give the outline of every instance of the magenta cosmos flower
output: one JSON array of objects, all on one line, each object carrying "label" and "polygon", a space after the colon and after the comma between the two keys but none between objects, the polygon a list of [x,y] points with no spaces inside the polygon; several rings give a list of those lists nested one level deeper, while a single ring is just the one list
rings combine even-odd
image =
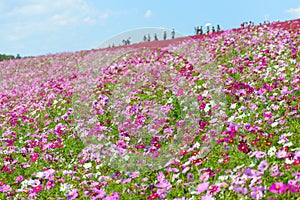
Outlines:
[{"label": "magenta cosmos flower", "polygon": [[273,193],[285,193],[287,188],[287,185],[284,184],[279,182],[275,182],[277,183],[273,183],[269,188],[269,191]]},{"label": "magenta cosmos flower", "polygon": [[30,158],[30,162],[34,162],[38,159],[39,155],[38,153],[33,153]]}]

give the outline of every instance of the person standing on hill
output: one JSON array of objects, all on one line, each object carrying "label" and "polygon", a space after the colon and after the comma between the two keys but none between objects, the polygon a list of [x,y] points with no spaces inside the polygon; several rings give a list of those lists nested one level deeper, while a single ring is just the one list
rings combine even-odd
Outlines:
[{"label": "person standing on hill", "polygon": [[148,36],[144,35],[143,40],[145,43],[147,41],[147,37]]},{"label": "person standing on hill", "polygon": [[212,31],[214,34],[215,30],[215,27],[213,25],[212,27]]},{"label": "person standing on hill", "polygon": [[130,41],[131,37],[130,36],[127,40],[127,45],[130,45]]},{"label": "person standing on hill", "polygon": [[221,31],[220,30],[220,26],[218,24],[217,26],[217,32]]},{"label": "person standing on hill", "polygon": [[154,36],[154,40],[158,40],[157,34],[155,32]]},{"label": "person standing on hill", "polygon": [[195,34],[198,35],[199,33],[199,26],[195,27],[194,26]]},{"label": "person standing on hill", "polygon": [[150,42],[151,38],[149,32],[148,35],[147,41]]},{"label": "person standing on hill", "polygon": [[209,34],[210,33],[210,29],[208,25],[207,28],[207,29],[206,33]]},{"label": "person standing on hill", "polygon": [[167,34],[165,30],[163,33],[163,39],[166,40],[167,38]]},{"label": "person standing on hill", "polygon": [[200,26],[199,33],[201,36],[203,34],[203,30],[202,26]]},{"label": "person standing on hill", "polygon": [[171,36],[173,40],[175,37],[175,30],[173,29],[171,33]]}]

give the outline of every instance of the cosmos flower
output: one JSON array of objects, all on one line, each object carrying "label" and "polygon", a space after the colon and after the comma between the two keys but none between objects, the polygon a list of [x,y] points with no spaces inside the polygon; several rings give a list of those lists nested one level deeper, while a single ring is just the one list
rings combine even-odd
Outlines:
[{"label": "cosmos flower", "polygon": [[207,190],[210,184],[209,182],[205,182],[200,184],[196,187],[197,192],[196,190],[196,194],[200,194]]},{"label": "cosmos flower", "polygon": [[284,150],[279,150],[276,155],[277,158],[285,158],[287,156],[287,152]]},{"label": "cosmos flower", "polygon": [[284,184],[280,182],[276,182],[274,183],[270,186],[268,190],[273,193],[279,193],[277,194],[284,193],[285,193],[287,188],[287,185]]},{"label": "cosmos flower", "polygon": [[38,159],[39,155],[38,153],[33,153],[30,157],[30,162],[34,162]]},{"label": "cosmos flower", "polygon": [[262,160],[258,166],[258,169],[263,172],[267,169],[269,165],[265,159],[263,162]]},{"label": "cosmos flower", "polygon": [[261,186],[257,186],[252,188],[251,187],[251,192],[250,197],[254,199],[259,200],[263,198],[263,187]]}]

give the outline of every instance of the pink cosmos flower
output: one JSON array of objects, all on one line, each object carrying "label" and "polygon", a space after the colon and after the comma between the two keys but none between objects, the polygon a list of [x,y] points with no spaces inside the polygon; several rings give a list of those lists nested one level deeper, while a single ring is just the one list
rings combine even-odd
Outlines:
[{"label": "pink cosmos flower", "polygon": [[78,189],[74,189],[68,193],[67,196],[67,200],[72,200],[77,198],[78,196]]},{"label": "pink cosmos flower", "polygon": [[184,90],[181,88],[180,88],[177,93],[176,96],[176,97],[180,96],[184,94]]},{"label": "pink cosmos flower", "polygon": [[214,200],[213,196],[208,194],[204,196],[202,196],[201,200]]},{"label": "pink cosmos flower", "polygon": [[5,193],[11,190],[12,188],[8,185],[4,185],[0,186],[0,192],[4,192]]},{"label": "pink cosmos flower", "polygon": [[264,113],[264,117],[268,119],[272,117],[272,112],[269,111]]},{"label": "pink cosmos flower", "polygon": [[46,185],[45,190],[50,190],[53,186],[54,188],[54,180],[51,180],[47,181]]},{"label": "pink cosmos flower", "polygon": [[203,173],[200,177],[201,180],[206,181],[209,179],[209,174],[210,173],[207,172]]},{"label": "pink cosmos flower", "polygon": [[163,172],[160,171],[158,176],[157,177],[158,181],[161,181],[165,179],[165,174],[164,176]]},{"label": "pink cosmos flower", "polygon": [[276,155],[277,158],[285,158],[287,156],[287,152],[284,150],[279,150]]},{"label": "pink cosmos flower", "polygon": [[269,191],[273,193],[285,193],[287,188],[287,185],[284,184],[279,182],[275,182],[277,183],[273,183],[269,188]]},{"label": "pink cosmos flower", "polygon": [[148,200],[152,200],[160,198],[159,197],[159,196],[156,192],[155,194],[151,194],[148,198]]},{"label": "pink cosmos flower", "polygon": [[172,185],[166,180],[161,180],[158,184],[154,185],[157,187],[162,188],[166,190],[170,190],[172,187]]},{"label": "pink cosmos flower", "polygon": [[30,162],[34,162],[38,159],[39,155],[38,153],[34,153],[31,155]]},{"label": "pink cosmos flower", "polygon": [[261,186],[256,186],[258,187],[253,187],[251,190],[251,195],[250,193],[251,198],[252,198],[257,200],[262,199],[263,195],[263,187]]},{"label": "pink cosmos flower", "polygon": [[258,169],[263,172],[269,167],[269,165],[265,159],[264,161],[263,161],[258,165]]},{"label": "pink cosmos flower", "polygon": [[132,173],[130,177],[132,178],[136,178],[140,176],[140,172],[138,171],[136,171]]},{"label": "pink cosmos flower", "polygon": [[210,183],[209,182],[206,182],[199,184],[196,189],[197,190],[196,194],[200,194],[207,190],[208,187]]},{"label": "pink cosmos flower", "polygon": [[23,175],[22,177],[21,175],[17,177],[15,182],[18,183],[22,181],[23,179]]},{"label": "pink cosmos flower", "polygon": [[32,191],[33,193],[37,193],[41,191],[42,189],[42,185],[37,185],[39,186],[34,187]]},{"label": "pink cosmos flower", "polygon": [[209,190],[209,194],[211,194],[215,195],[220,191],[220,187],[217,185],[213,185],[208,188]]},{"label": "pink cosmos flower", "polygon": [[267,155],[266,154],[265,152],[257,151],[256,151],[255,155],[257,159],[263,158]]}]

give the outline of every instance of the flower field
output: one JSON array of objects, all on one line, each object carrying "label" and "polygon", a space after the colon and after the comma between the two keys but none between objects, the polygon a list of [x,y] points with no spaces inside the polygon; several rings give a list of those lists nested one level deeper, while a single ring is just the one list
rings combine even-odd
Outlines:
[{"label": "flower field", "polygon": [[122,47],[40,56],[0,62],[0,199],[116,199],[169,199],[173,200],[202,199],[300,199],[300,43],[300,20],[277,22],[267,25],[224,31],[218,33],[137,44]]}]

